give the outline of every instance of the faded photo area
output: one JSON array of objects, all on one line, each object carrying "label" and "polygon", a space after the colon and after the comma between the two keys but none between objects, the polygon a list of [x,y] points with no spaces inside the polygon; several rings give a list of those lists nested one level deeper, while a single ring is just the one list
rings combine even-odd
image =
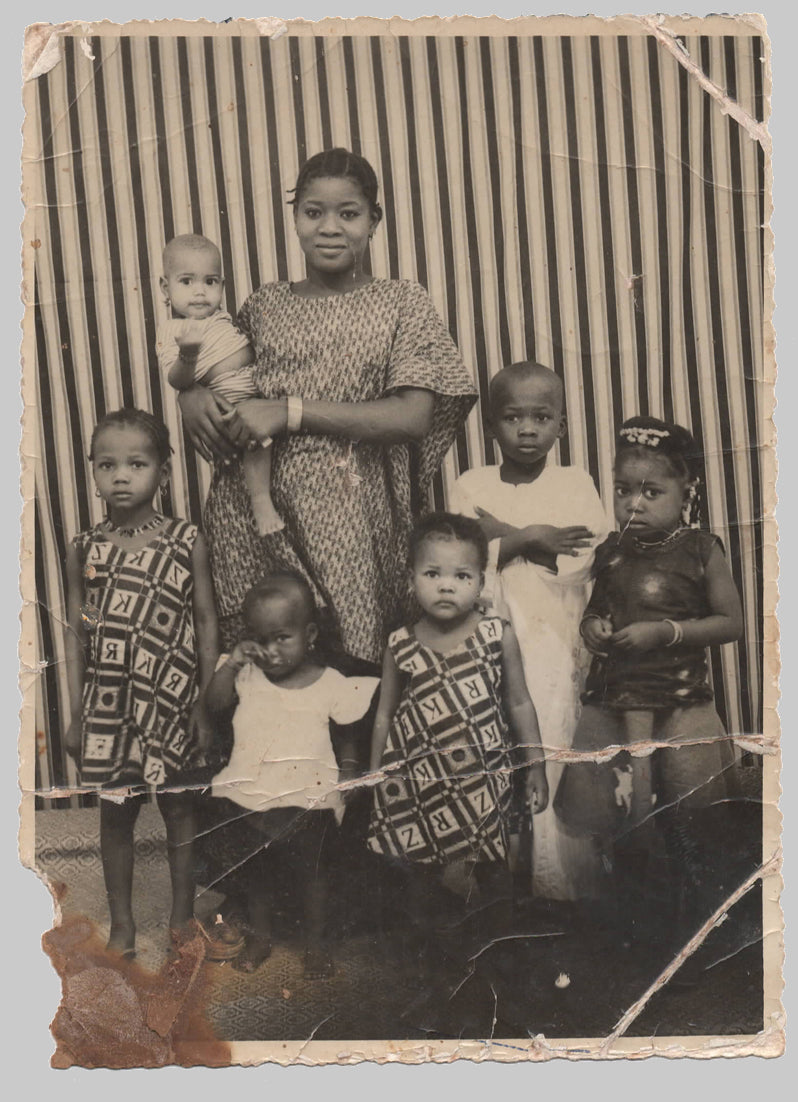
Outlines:
[{"label": "faded photo area", "polygon": [[23,854],[48,881],[60,913],[44,944],[65,984],[53,1027],[58,1067],[470,1057],[518,1061],[560,1055],[772,1055],[781,1051],[773,481],[768,44],[762,19],[749,18],[429,22],[150,24],[29,28],[26,43],[24,173],[25,332]]}]

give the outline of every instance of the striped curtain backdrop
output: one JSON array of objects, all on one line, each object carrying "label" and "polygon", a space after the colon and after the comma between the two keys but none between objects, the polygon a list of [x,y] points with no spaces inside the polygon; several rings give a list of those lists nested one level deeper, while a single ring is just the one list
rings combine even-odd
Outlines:
[{"label": "striped curtain backdrop", "polygon": [[[67,36],[61,62],[36,82],[27,151],[36,224],[35,328],[39,446],[35,526],[40,675],[37,707],[39,791],[48,792],[75,780],[62,743],[68,704],[64,667],[64,555],[70,536],[102,518],[86,457],[93,425],[105,410],[135,403],[166,419],[176,446],[168,510],[199,521],[210,474],[184,438],[174,393],[157,371],[155,329],[167,313],[158,288],[162,244],[176,233],[197,232],[216,240],[222,252],[228,309],[234,314],[251,290],[268,280],[302,278],[304,268],[287,200],[301,162],[320,149],[341,144],[367,156],[379,175],[385,218],[370,251],[374,275],[417,279],[428,288],[483,393],[502,364],[532,357],[552,367],[565,381],[569,433],[559,446],[559,462],[587,467],[609,506],[614,432],[635,412],[662,416],[690,426],[704,448],[708,523],[723,538],[746,611],[745,639],[712,654],[712,672],[720,713],[733,732],[761,731],[762,581],[760,442],[763,411],[763,285],[764,155],[759,145],[654,38],[645,35],[580,37],[326,37],[288,34],[281,37],[93,37],[85,45]],[[706,75],[754,119],[763,119],[763,42],[755,36],[685,37],[681,44]],[[444,506],[452,479],[472,465],[496,462],[497,455],[476,411],[461,433],[433,488],[434,504]]]}]

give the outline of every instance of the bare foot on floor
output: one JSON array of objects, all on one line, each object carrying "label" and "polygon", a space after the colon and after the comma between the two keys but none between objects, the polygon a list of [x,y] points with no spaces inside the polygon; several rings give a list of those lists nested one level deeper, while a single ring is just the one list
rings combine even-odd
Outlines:
[{"label": "bare foot on floor", "polygon": [[271,954],[272,946],[270,936],[251,934],[246,937],[244,947],[232,964],[233,969],[246,974],[251,974],[258,970],[261,965]]},{"label": "bare foot on floor", "polygon": [[135,927],[132,921],[127,923],[112,923],[108,940],[106,946],[108,952],[121,957],[126,960],[132,960],[135,956],[135,938],[136,934]]}]

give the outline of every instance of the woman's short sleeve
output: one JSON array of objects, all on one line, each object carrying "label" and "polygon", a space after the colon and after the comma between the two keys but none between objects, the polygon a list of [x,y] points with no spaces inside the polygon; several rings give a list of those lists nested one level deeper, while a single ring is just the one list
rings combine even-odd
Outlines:
[{"label": "woman's short sleeve", "polygon": [[339,674],[332,685],[329,716],[334,722],[341,725],[351,724],[361,719],[367,712],[380,682],[377,677],[345,677]]},{"label": "woman's short sleeve", "polygon": [[398,323],[390,355],[385,384],[386,393],[403,388],[418,388],[432,391],[435,397],[432,428],[419,446],[419,467],[417,475],[421,487],[425,489],[454,440],[457,431],[477,399],[477,392],[456,346],[425,289],[415,282],[403,281]]},{"label": "woman's short sleeve", "polygon": [[255,335],[252,330],[253,320],[253,301],[260,293],[257,289],[246,299],[239,309],[235,319],[235,328],[245,335],[254,348],[255,342]]}]

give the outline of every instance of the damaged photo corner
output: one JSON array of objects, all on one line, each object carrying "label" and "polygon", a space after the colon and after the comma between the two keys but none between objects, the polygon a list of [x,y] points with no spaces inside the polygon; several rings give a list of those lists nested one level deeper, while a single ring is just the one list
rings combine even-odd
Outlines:
[{"label": "damaged photo corner", "polygon": [[[37,550],[22,625],[32,676],[23,717],[23,851],[57,894],[62,922],[44,940],[67,992],[55,1022],[56,1067],[287,1062],[776,1054],[781,1048],[775,663],[770,234],[767,34],[760,18],[700,21],[413,24],[235,25],[71,28],[29,56],[42,69],[25,82],[26,408],[28,536]],[[274,437],[254,492],[243,461],[205,463],[211,402],[235,444]],[[197,379],[211,317],[228,356],[250,390],[226,395]],[[265,485],[283,528],[265,533],[256,491]],[[298,638],[292,658],[271,654],[279,629]],[[186,272],[202,287],[185,306],[179,296]],[[174,363],[195,374],[175,387]]]}]

